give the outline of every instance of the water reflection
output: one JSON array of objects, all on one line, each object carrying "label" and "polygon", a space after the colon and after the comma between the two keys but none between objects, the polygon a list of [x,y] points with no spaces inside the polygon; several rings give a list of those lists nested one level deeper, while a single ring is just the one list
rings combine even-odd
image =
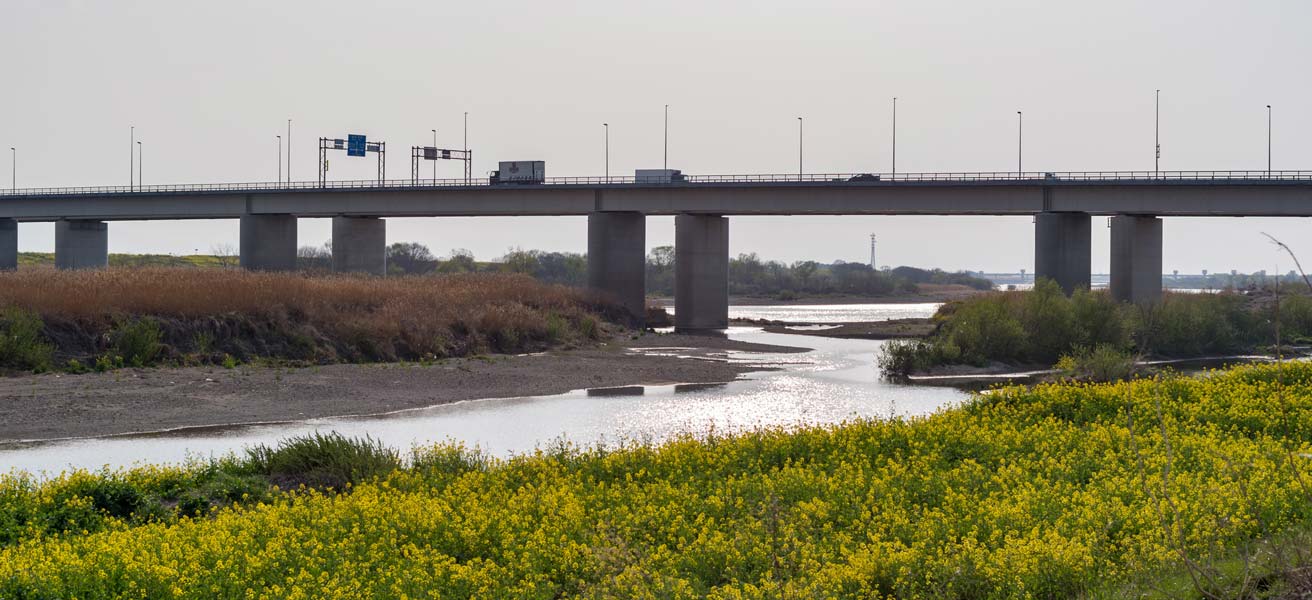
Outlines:
[{"label": "water reflection", "polygon": [[[952,388],[893,384],[879,380],[874,358],[882,342],[768,334],[754,328],[731,328],[730,338],[777,345],[805,345],[816,349],[805,353],[757,353],[726,351],[724,359],[773,366],[780,370],[754,373],[729,383],[640,386],[577,391],[559,395],[468,401],[369,417],[330,418],[286,423],[180,430],[166,433],[0,446],[0,472],[12,469],[55,472],[72,466],[86,468],[181,461],[229,454],[254,444],[272,444],[287,436],[334,431],[350,436],[371,436],[399,450],[444,441],[460,441],[500,456],[531,451],[563,438],[581,444],[627,440],[658,442],[683,433],[725,432],[839,422],[852,419],[923,415],[965,399],[968,394]],[[684,349],[665,348],[655,351],[677,353]]]}]

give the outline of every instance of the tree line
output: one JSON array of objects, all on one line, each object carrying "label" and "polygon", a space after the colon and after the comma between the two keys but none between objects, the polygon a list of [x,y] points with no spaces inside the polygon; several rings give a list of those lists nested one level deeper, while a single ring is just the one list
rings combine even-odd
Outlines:
[{"label": "tree line", "polygon": [[[963,272],[951,272],[904,267],[875,269],[864,263],[799,261],[790,264],[761,259],[755,252],[732,257],[729,262],[729,290],[732,295],[786,298],[817,295],[886,295],[917,292],[922,284],[957,284],[983,290],[992,289],[991,281]],[[437,257],[426,245],[410,242],[397,242],[386,248],[388,273],[397,275],[414,274],[483,272],[522,273],[548,283],[580,287],[587,284],[587,256],[579,253],[513,249],[497,261],[479,262],[469,250],[455,249],[446,257]],[[652,249],[646,260],[647,290],[652,295],[674,295],[675,250],[673,246],[660,246]],[[320,246],[304,246],[298,253],[299,266],[309,270],[326,270],[331,268],[331,244]]]}]

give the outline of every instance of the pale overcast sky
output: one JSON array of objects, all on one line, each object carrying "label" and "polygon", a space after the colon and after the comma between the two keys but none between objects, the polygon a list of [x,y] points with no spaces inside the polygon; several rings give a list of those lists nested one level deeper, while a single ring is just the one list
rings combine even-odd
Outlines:
[{"label": "pale overcast sky", "polygon": [[[0,0],[0,147],[18,147],[18,187],[127,184],[130,125],[145,147],[144,179],[148,183],[268,181],[277,178],[276,138],[293,118],[292,177],[315,179],[317,138],[359,133],[390,143],[389,178],[408,177],[408,146],[429,143],[436,127],[440,146],[460,147],[462,113],[468,111],[475,174],[485,174],[498,160],[543,159],[551,175],[600,175],[603,170],[603,121],[611,123],[611,173],[661,166],[662,105],[671,104],[670,166],[692,174],[795,172],[798,116],[805,116],[807,172],[886,172],[890,166],[890,98],[898,96],[898,171],[1014,171],[1016,156],[1016,110],[1024,110],[1026,171],[1152,169],[1153,89],[1162,88],[1162,169],[1265,169],[1266,108],[1274,105],[1274,169],[1312,169],[1312,3],[1304,1],[958,1],[555,2],[131,1]],[[990,271],[1032,269],[1033,238],[1030,218],[736,217],[731,221],[731,250],[782,260],[867,260],[869,233],[880,235],[880,262]],[[1312,221],[1295,219],[1167,219],[1165,226],[1164,270],[1289,269],[1259,231],[1281,236],[1312,263]],[[513,247],[582,252],[587,246],[584,218],[389,219],[388,241],[420,241],[440,255],[464,247],[485,259]],[[109,231],[111,252],[189,253],[238,240],[235,221],[114,223]],[[332,160],[333,179],[372,178],[374,161],[336,156]],[[23,224],[20,250],[52,250],[53,225]],[[320,244],[329,237],[329,220],[301,220],[300,243]],[[672,218],[648,219],[649,246],[673,243]],[[1107,228],[1095,218],[1093,270],[1107,271]],[[440,164],[439,176],[459,176],[459,162]]]}]

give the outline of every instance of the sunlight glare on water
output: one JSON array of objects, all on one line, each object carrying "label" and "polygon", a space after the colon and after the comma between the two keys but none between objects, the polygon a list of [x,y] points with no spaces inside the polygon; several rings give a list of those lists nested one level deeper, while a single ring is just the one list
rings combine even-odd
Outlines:
[{"label": "sunlight glare on water", "polygon": [[[924,415],[965,400],[968,394],[951,388],[897,385],[879,380],[874,361],[880,342],[765,333],[749,326],[730,329],[729,337],[745,341],[815,348],[806,353],[773,353],[725,352],[724,360],[776,366],[781,370],[754,372],[739,380],[723,384],[665,385],[576,391],[560,395],[469,401],[375,417],[329,418],[292,423],[192,430],[158,434],[60,441],[19,446],[0,446],[0,472],[18,469],[34,472],[56,472],[71,467],[94,468],[128,466],[137,463],[172,463],[227,454],[257,443],[272,444],[291,435],[335,431],[350,436],[368,435],[400,450],[443,441],[461,441],[499,456],[527,452],[563,439],[583,445],[624,440],[658,442],[683,433],[729,432],[763,428],[835,423],[850,419]],[[795,314],[847,314],[860,304],[841,307],[751,307],[774,310],[781,320],[809,320]],[[878,305],[859,321],[910,313],[919,305]],[[679,354],[680,348],[645,349],[651,353]],[[927,316],[935,309],[930,305],[909,316]]]}]

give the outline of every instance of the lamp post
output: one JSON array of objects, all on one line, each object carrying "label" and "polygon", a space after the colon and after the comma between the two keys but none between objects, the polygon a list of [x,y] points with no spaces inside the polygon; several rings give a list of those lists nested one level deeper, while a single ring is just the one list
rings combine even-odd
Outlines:
[{"label": "lamp post", "polygon": [[895,179],[896,173],[896,157],[897,125],[897,97],[892,98],[892,174]]},{"label": "lamp post", "polygon": [[605,148],[604,152],[605,156],[605,173],[606,181],[609,182],[609,127],[608,123],[603,123],[604,130]]},{"label": "lamp post", "polygon": [[[437,161],[435,158],[433,161],[433,179],[436,183],[437,175]],[[433,135],[433,146],[436,152],[437,142],[436,129],[432,129],[431,131]]]},{"label": "lamp post", "polygon": [[799,169],[798,167],[799,182],[802,178],[803,172],[803,117],[799,116],[797,117],[799,128]]},{"label": "lamp post", "polygon": [[[468,141],[468,111],[464,111],[464,118],[463,145],[466,155],[466,161],[469,161],[468,152],[469,148]],[[470,175],[472,168],[466,168],[466,184],[468,184]],[[465,164],[469,165],[472,163],[468,162]]]},{"label": "lamp post", "polygon": [[16,191],[16,147],[11,147],[12,160],[11,161],[11,186],[12,190]]},{"label": "lamp post", "polygon": [[1272,107],[1269,103],[1266,107],[1268,112],[1268,130],[1267,159],[1267,174],[1270,178],[1272,167],[1272,154],[1271,150],[1272,146]]},{"label": "lamp post", "polygon": [[1155,97],[1155,165],[1154,169],[1155,173],[1160,171],[1160,157],[1161,153],[1160,136],[1160,89],[1157,89]]},{"label": "lamp post", "polygon": [[278,135],[274,137],[276,137],[278,141],[277,163],[278,167],[278,183],[281,184],[282,182],[282,135]]},{"label": "lamp post", "polygon": [[291,160],[291,154],[292,140],[291,129],[292,119],[288,118],[287,121],[287,152],[286,150],[287,158],[286,171],[287,183],[290,185],[292,178],[290,170]]},{"label": "lamp post", "polygon": [[663,155],[663,169],[668,169],[668,145],[669,105],[665,103],[664,108],[664,132]]},{"label": "lamp post", "polygon": [[1022,165],[1023,153],[1023,111],[1017,111],[1018,119],[1018,178],[1022,177],[1023,171]]},{"label": "lamp post", "polygon": [[144,160],[144,156],[142,153],[142,141],[136,141],[138,156],[137,164],[138,172],[137,183],[138,187],[144,186],[144,177],[142,176],[142,172]]},{"label": "lamp post", "polygon": [[130,166],[129,170],[130,180],[129,191],[132,191],[135,187],[135,183],[134,179],[135,175],[134,154],[135,138],[135,127],[130,125],[130,145],[129,149],[130,161]]}]

